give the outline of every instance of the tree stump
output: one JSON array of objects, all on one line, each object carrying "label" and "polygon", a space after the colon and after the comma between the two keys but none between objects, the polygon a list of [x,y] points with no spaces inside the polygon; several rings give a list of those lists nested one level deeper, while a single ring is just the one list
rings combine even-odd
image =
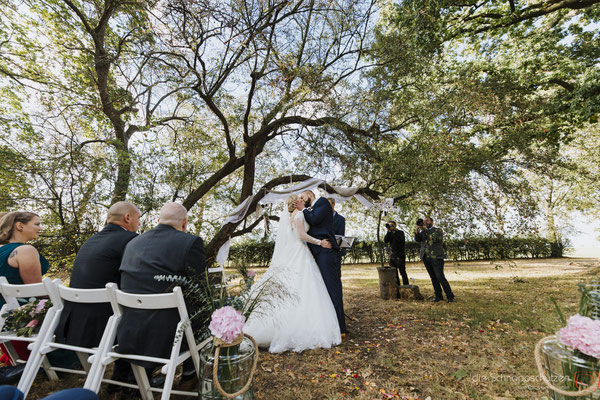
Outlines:
[{"label": "tree stump", "polygon": [[401,285],[399,288],[399,298],[404,299],[415,298],[413,299],[420,300],[424,300],[424,296],[420,293],[419,287],[416,285]]},{"label": "tree stump", "polygon": [[378,272],[380,285],[380,295],[382,299],[386,300],[396,298],[398,297],[398,287],[396,283],[396,275],[397,273],[395,268],[385,267],[377,267]]}]

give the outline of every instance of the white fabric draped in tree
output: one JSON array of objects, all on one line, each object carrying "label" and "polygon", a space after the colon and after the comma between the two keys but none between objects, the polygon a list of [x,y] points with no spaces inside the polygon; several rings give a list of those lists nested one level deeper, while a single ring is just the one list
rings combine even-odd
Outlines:
[{"label": "white fabric draped in tree", "polygon": [[[262,205],[277,203],[286,201],[289,196],[293,194],[299,194],[306,190],[311,190],[316,188],[326,181],[316,178],[311,178],[298,183],[286,189],[269,191],[259,202],[259,206],[256,211],[260,214],[262,211]],[[361,194],[357,194],[358,188],[354,187],[347,188],[338,186],[331,186],[336,192],[327,196],[335,199],[337,204],[349,200],[353,197],[357,199],[364,207],[370,209],[375,205]],[[224,224],[231,223],[237,223],[247,217],[249,207],[256,195],[251,195],[239,204],[227,217]],[[217,262],[223,267],[227,261],[230,245],[229,239],[219,250],[217,257]]]},{"label": "white fabric draped in tree", "polygon": [[[299,194],[306,190],[311,190],[326,182],[323,179],[312,178],[305,181],[300,182],[286,189],[276,191],[274,190],[270,191],[259,201],[259,205],[271,204],[285,201],[291,194]],[[347,188],[336,186],[332,186],[335,192],[334,194],[331,194],[327,197],[333,197],[337,203],[349,200],[353,197],[357,199],[362,204],[367,208],[372,208],[373,204],[361,194],[357,194],[358,188],[353,187]],[[248,209],[254,198],[254,194],[248,197],[229,214],[224,223],[236,223],[244,219],[247,215]]]}]

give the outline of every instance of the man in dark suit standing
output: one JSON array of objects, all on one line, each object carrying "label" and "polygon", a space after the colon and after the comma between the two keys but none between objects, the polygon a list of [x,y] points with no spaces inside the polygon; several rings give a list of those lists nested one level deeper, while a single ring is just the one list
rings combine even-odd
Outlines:
[{"label": "man in dark suit standing", "polygon": [[339,246],[335,238],[333,227],[333,210],[328,200],[322,197],[315,201],[315,196],[313,192],[309,190],[302,193],[300,197],[296,202],[296,206],[301,209],[306,206],[303,211],[306,221],[310,224],[310,228],[307,233],[315,238],[330,241],[332,248],[324,248],[316,244],[308,243],[308,246],[318,266],[335,309],[342,336],[342,340],[345,340],[347,332],[344,315],[340,265],[339,260]]},{"label": "man in dark suit standing", "polygon": [[[189,276],[205,273],[205,256],[203,242],[199,237],[185,232],[187,227],[187,210],[179,203],[167,203],[160,211],[159,224],[153,229],[132,240],[126,247],[121,264],[121,290],[131,293],[144,294],[164,293],[171,284],[167,282],[159,282],[153,278],[157,275],[170,275]],[[177,325],[180,318],[177,310],[173,309],[151,311],[145,310],[125,309],[117,331],[118,351],[122,353],[139,354],[156,357],[169,358]],[[190,381],[196,376],[191,357],[183,365],[183,381]],[[149,369],[156,367],[153,363],[141,361],[133,361],[137,364]]]},{"label": "man in dark suit standing", "polygon": [[[328,198],[329,201],[333,210],[333,226],[334,234],[337,235],[345,236],[345,217],[339,214],[335,209],[336,202],[334,198]],[[339,251],[340,259],[340,266],[341,264],[341,258],[346,255],[348,249],[344,248],[340,248],[340,253]]]},{"label": "man in dark suit standing", "polygon": [[454,295],[443,271],[444,265],[444,260],[445,256],[443,246],[443,231],[439,228],[434,227],[433,219],[430,217],[425,217],[423,225],[417,226],[415,233],[415,241],[421,242],[420,256],[431,279],[435,294],[433,302],[443,301],[442,290],[443,287],[448,302],[454,302]]},{"label": "man in dark suit standing", "polygon": [[[121,201],[114,204],[109,208],[105,227],[98,233],[89,238],[81,247],[76,255],[70,280],[70,288],[87,289],[104,288],[108,282],[120,283],[119,268],[125,247],[129,241],[137,236],[136,232],[139,224],[140,211],[132,203]],[[57,340],[72,345],[91,348],[98,346],[107,322],[112,313],[111,304],[82,304],[66,302],[62,312],[59,324],[55,332]]]},{"label": "man in dark suit standing", "polygon": [[410,283],[406,271],[405,239],[404,231],[397,229],[396,221],[389,221],[386,225],[387,232],[384,238],[384,242],[389,244],[391,247],[391,253],[389,263],[391,268],[396,268],[396,283],[399,287],[400,285],[399,273],[402,277],[403,285],[409,285]]}]

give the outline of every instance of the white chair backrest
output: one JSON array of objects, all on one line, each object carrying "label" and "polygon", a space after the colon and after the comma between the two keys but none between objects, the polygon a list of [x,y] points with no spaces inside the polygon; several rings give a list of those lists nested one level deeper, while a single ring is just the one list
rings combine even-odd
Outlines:
[{"label": "white chair backrest", "polygon": [[68,301],[76,303],[110,303],[109,289],[105,288],[95,289],[79,289],[67,287],[62,285],[58,285],[58,291],[61,298]]},{"label": "white chair backrest", "polygon": [[16,298],[26,298],[48,296],[51,298],[54,293],[54,289],[51,278],[45,277],[41,283],[29,284],[9,284],[5,276],[0,277],[0,293],[6,302],[6,305],[2,307],[3,311],[13,309],[20,306]]},{"label": "white chair backrest", "polygon": [[[179,313],[181,321],[184,321],[188,319],[188,314],[181,288],[177,286],[174,288],[172,293],[150,294],[137,294],[127,293],[120,290],[115,290],[115,299],[119,307],[123,306],[125,307],[137,309],[154,310],[176,308]],[[110,283],[106,286],[114,284]]]},{"label": "white chair backrest", "polygon": [[76,303],[89,304],[110,303],[114,314],[121,315],[119,308],[115,307],[116,301],[113,301],[114,297],[114,292],[116,289],[116,284],[112,283],[107,284],[105,288],[91,289],[80,289],[67,287],[61,284],[60,280],[54,280],[55,286],[56,284],[58,301],[63,304],[64,300]]},{"label": "white chair backrest", "polygon": [[137,294],[127,293],[120,290],[116,290],[116,296],[117,302],[121,305],[129,308],[142,309],[152,309],[156,310],[159,309],[178,308],[179,302],[175,291],[182,291],[178,286],[173,291],[173,293],[153,294]]},{"label": "white chair backrest", "polygon": [[43,282],[32,284],[12,284],[8,283],[6,277],[0,277],[0,292],[8,304],[10,298],[20,298],[18,297],[27,298],[34,297],[47,296],[50,294],[48,289],[45,283]]}]

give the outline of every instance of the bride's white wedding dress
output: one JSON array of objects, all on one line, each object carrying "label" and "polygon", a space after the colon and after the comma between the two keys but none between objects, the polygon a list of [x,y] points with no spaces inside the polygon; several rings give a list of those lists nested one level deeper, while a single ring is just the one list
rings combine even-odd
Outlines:
[{"label": "bride's white wedding dress", "polygon": [[283,296],[274,296],[265,302],[261,302],[249,318],[244,328],[244,332],[252,336],[260,347],[266,347],[273,353],[291,350],[298,352],[309,349],[330,347],[341,343],[341,335],[334,307],[329,296],[318,267],[304,240],[316,240],[306,234],[308,225],[302,212],[297,212],[291,222],[289,213],[285,209],[280,217],[278,233],[274,251],[270,266],[263,276],[254,284],[250,292],[251,299],[263,288],[268,288],[270,284],[278,285],[287,293]]}]

